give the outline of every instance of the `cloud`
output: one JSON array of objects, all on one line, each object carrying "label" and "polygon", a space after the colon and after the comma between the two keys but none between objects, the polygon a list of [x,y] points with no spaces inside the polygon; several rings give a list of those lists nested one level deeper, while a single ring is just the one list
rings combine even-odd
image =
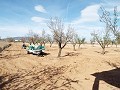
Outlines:
[{"label": "cloud", "polygon": [[35,22],[45,23],[47,20],[47,19],[40,17],[35,17],[37,16],[31,18],[31,20]]},{"label": "cloud", "polygon": [[81,16],[77,19],[72,22],[73,24],[77,24],[89,22],[94,22],[99,20],[98,9],[99,11],[100,5],[99,4],[95,4],[95,5],[88,6],[84,9],[81,11]]},{"label": "cloud", "polygon": [[34,7],[36,11],[44,13],[48,13],[47,12],[43,6],[42,5],[38,5]]}]

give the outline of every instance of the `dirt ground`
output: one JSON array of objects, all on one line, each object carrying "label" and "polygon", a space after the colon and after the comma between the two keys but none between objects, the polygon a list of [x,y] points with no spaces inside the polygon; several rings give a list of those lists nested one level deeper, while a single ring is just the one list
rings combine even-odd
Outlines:
[{"label": "dirt ground", "polygon": [[13,43],[10,47],[6,49],[1,53],[0,54],[0,88],[3,90],[120,90],[120,68],[119,70],[120,64],[120,46],[117,48],[114,46],[106,48],[106,54],[104,55],[101,54],[102,48],[97,45],[93,46],[89,44],[81,45],[81,46],[80,50],[76,45],[76,51],[73,51],[73,49],[72,45],[68,45],[62,50],[62,54],[60,58],[57,58],[58,49],[56,44],[55,46],[55,44],[51,47],[49,47],[49,44],[46,44],[46,48],[45,52],[49,54],[43,57],[39,57],[35,55],[29,54],[27,54],[26,50],[21,48],[22,43]]}]

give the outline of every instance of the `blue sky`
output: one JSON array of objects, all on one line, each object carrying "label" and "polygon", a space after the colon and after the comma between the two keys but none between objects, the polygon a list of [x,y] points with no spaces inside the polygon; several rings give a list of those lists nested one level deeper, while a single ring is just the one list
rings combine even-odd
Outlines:
[{"label": "blue sky", "polygon": [[99,22],[99,8],[102,6],[104,6],[107,10],[111,12],[114,6],[118,6],[118,11],[120,11],[120,1],[118,0],[0,0],[0,37],[2,38],[11,37],[22,36],[26,36],[29,31],[29,30],[33,30],[33,32],[39,33],[40,35],[43,29],[47,32],[45,33],[50,33],[50,31],[47,26],[46,23],[49,21],[50,17],[56,17],[56,16],[60,18],[64,21],[66,27],[69,25],[67,24],[72,24],[76,31],[80,36],[81,37],[86,37],[88,40],[90,37],[90,33],[94,30],[103,30],[103,24]]}]

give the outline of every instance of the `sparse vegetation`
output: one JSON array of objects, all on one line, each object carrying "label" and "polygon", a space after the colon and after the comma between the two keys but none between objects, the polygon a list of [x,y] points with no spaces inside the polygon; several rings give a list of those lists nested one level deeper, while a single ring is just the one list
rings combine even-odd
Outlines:
[{"label": "sparse vegetation", "polygon": [[117,42],[119,42],[120,40],[120,33],[118,24],[119,18],[118,20],[118,15],[119,11],[118,13],[117,8],[116,6],[114,7],[113,16],[110,15],[112,14],[108,11],[106,11],[104,7],[101,7],[102,13],[102,15],[100,15],[100,21],[108,25],[109,30],[111,30],[116,38]]},{"label": "sparse vegetation", "polygon": [[54,39],[52,35],[47,34],[47,40],[50,44],[50,48],[54,42]]},{"label": "sparse vegetation", "polygon": [[68,28],[66,34],[65,32],[64,25],[62,21],[63,20],[58,19],[60,18],[54,17],[56,18],[51,18],[49,24],[48,22],[48,27],[51,29],[53,36],[55,40],[58,44],[59,49],[58,56],[59,58],[61,56],[61,52],[62,50],[66,45],[72,38],[73,34],[73,30],[72,32],[70,25]]},{"label": "sparse vegetation", "polygon": [[103,50],[102,49],[102,54],[105,54],[105,49],[109,42],[109,30],[107,28],[107,26],[105,32],[103,36],[98,34],[94,32],[95,33],[91,33],[92,36],[94,36],[97,42],[101,47]]},{"label": "sparse vegetation", "polygon": [[[76,27],[74,28],[74,22],[72,22],[73,25],[69,25],[65,23],[59,17],[51,18],[50,20],[39,17],[34,17],[34,21],[47,21],[47,25],[51,32],[51,34],[46,31],[48,29],[43,29],[40,34],[36,33],[31,30],[28,31],[27,37],[23,37],[18,41],[15,40],[15,38],[9,37],[5,39],[6,41],[0,39],[0,90],[87,90],[91,89],[96,90],[100,89],[107,90],[112,90],[110,89],[116,90],[120,88],[120,81],[119,77],[120,73],[120,46],[120,33],[118,24],[118,14],[117,7],[115,7],[113,12],[105,10],[105,8],[101,6],[100,10],[100,14],[96,9],[96,14],[92,14],[93,16],[99,13],[99,17],[100,21],[103,25],[99,27],[101,28],[103,26],[104,30],[99,30],[99,32],[95,31],[91,33],[91,39],[87,44],[88,37],[82,37],[76,32]],[[80,19],[76,22],[81,25],[85,23],[78,22],[79,20],[87,22],[87,19],[81,19],[84,15],[88,15],[82,13],[89,11],[89,6],[82,12]],[[42,9],[44,10],[39,12],[46,14],[49,13],[40,5],[38,6],[41,7],[35,10]],[[93,20],[89,19],[88,21],[96,21],[98,20]],[[85,27],[80,26],[80,30]],[[75,49],[77,45],[79,50]],[[68,9],[69,3],[66,10],[69,11]],[[112,45],[116,45],[116,47],[112,47]],[[92,46],[88,43],[91,42]],[[82,46],[84,48],[81,48],[81,44]],[[91,11],[91,6],[94,9],[91,5],[90,8]],[[78,27],[77,28],[80,31]],[[88,85],[88,87],[85,86]],[[18,38],[20,37],[15,37]],[[94,46],[96,47],[91,47]]]},{"label": "sparse vegetation", "polygon": [[85,38],[82,38],[78,37],[77,40],[78,45],[79,44],[78,48],[80,48],[81,44],[84,44],[85,42]]}]

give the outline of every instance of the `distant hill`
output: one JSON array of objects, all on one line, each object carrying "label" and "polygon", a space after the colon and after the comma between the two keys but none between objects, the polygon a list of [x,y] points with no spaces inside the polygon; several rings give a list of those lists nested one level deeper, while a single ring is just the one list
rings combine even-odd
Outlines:
[{"label": "distant hill", "polygon": [[27,41],[29,37],[12,37],[15,41],[20,41],[24,38],[25,38]]},{"label": "distant hill", "polygon": [[25,37],[12,37],[14,40],[18,40],[19,41],[23,38]]},{"label": "distant hill", "polygon": [[1,40],[10,41],[8,40],[17,41],[21,41],[23,39],[21,38],[26,38],[24,39],[28,40],[28,37],[8,37],[9,38],[5,38]]}]

